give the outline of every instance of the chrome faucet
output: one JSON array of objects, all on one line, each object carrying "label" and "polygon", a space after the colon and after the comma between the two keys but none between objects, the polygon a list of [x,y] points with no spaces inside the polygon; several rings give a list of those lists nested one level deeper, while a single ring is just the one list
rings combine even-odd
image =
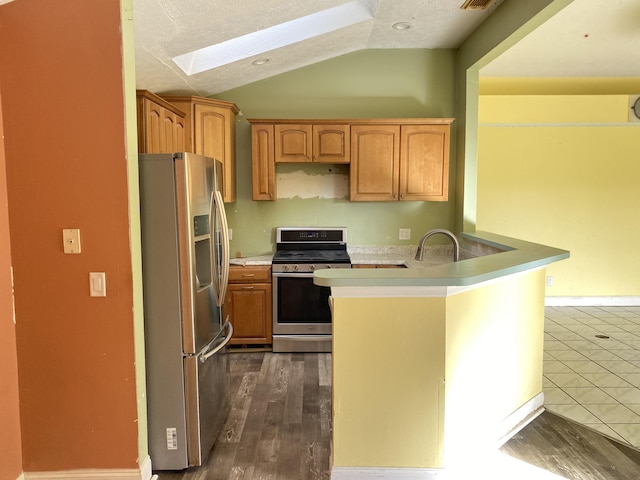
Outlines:
[{"label": "chrome faucet", "polygon": [[423,260],[424,246],[426,239],[435,234],[443,234],[450,238],[453,244],[453,248],[454,262],[457,262],[459,259],[459,251],[460,249],[458,241],[453,233],[445,229],[432,229],[424,234],[419,243],[415,258],[416,260],[421,261]]}]

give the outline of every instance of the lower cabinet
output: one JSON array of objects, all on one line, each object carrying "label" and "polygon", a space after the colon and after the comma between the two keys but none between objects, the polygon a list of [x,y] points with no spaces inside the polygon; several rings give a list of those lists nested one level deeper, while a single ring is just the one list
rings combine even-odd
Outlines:
[{"label": "lower cabinet", "polygon": [[223,306],[223,319],[229,317],[234,329],[234,333],[230,345],[252,345],[259,344],[270,345],[272,341],[272,303],[271,266],[253,266],[247,267],[233,265],[230,269],[229,278],[229,283],[225,302]]}]

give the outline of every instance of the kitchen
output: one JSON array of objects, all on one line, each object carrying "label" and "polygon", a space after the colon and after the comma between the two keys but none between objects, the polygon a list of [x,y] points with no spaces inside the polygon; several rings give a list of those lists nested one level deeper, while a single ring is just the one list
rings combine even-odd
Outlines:
[{"label": "kitchen", "polygon": [[[45,382],[48,395],[58,401],[46,406],[39,401],[37,385],[44,380],[35,368],[37,364],[48,364],[46,353],[51,351],[49,347],[41,350],[27,346],[26,340],[32,338],[29,322],[25,321],[19,329],[18,339],[22,389],[20,401],[39,428],[28,422],[22,426],[23,445],[16,447],[14,440],[6,451],[16,452],[8,471],[17,473],[11,479],[18,477],[20,471],[42,471],[94,468],[137,470],[137,451],[144,457],[145,445],[138,445],[139,435],[133,419],[144,417],[136,413],[137,398],[144,398],[144,392],[136,390],[132,383],[135,376],[133,326],[139,330],[139,323],[133,320],[132,306],[136,301],[130,297],[128,301],[114,303],[115,297],[107,305],[115,310],[105,316],[102,309],[84,299],[85,272],[97,268],[90,263],[99,263],[105,252],[109,261],[103,268],[117,273],[107,279],[113,292],[131,291],[133,282],[122,268],[131,261],[130,247],[119,242],[109,244],[106,239],[121,235],[127,239],[129,230],[127,208],[113,200],[115,191],[126,199],[126,168],[121,165],[117,168],[107,160],[110,156],[121,158],[124,145],[114,152],[103,143],[96,144],[96,130],[86,123],[87,113],[85,99],[94,97],[97,89],[101,94],[92,101],[100,108],[112,139],[123,130],[121,109],[115,113],[111,104],[121,104],[122,93],[115,92],[108,79],[118,84],[121,66],[114,66],[116,56],[120,62],[120,46],[118,33],[106,27],[104,22],[120,15],[109,8],[99,16],[79,9],[79,14],[92,28],[83,28],[72,20],[55,17],[56,22],[49,22],[52,11],[43,7],[35,16],[29,11],[30,22],[35,22],[42,30],[33,36],[46,39],[39,44],[52,58],[59,56],[58,50],[66,50],[74,41],[59,36],[63,29],[85,38],[88,45],[94,45],[92,31],[106,34],[117,48],[105,50],[111,56],[92,62],[92,53],[82,50],[78,53],[96,73],[87,77],[84,69],[69,61],[61,63],[61,70],[40,69],[31,74],[26,65],[13,70],[16,76],[7,77],[7,70],[2,69],[3,88],[2,93],[6,157],[8,164],[8,187],[11,218],[11,234],[18,318],[36,319],[46,311],[59,330],[47,330],[47,335],[63,346],[79,331],[88,339],[97,334],[103,341],[89,341],[88,346],[100,346],[112,361],[108,368],[89,349],[88,364],[106,372],[99,389],[87,393],[84,385],[93,385],[89,372],[77,371],[72,365],[56,367],[54,378],[61,379],[71,387],[71,396],[64,394],[64,389],[52,382]],[[50,196],[48,217],[54,224],[48,245],[59,245],[58,228],[66,228],[69,218],[67,206],[73,203],[81,206],[82,200],[98,192],[110,201],[103,204],[100,221],[90,212],[82,211],[77,219],[89,225],[89,239],[106,238],[96,244],[102,249],[97,256],[95,249],[89,249],[77,259],[82,262],[67,279],[75,286],[72,293],[56,290],[59,301],[44,288],[37,291],[48,307],[32,305],[26,310],[28,301],[23,292],[30,290],[33,278],[42,271],[41,265],[28,261],[29,252],[41,250],[28,224],[20,222],[32,207],[26,193],[22,193],[14,175],[32,179],[36,188],[43,188]],[[391,215],[397,208],[411,210],[412,206],[380,204],[375,211],[371,205],[349,204],[345,201],[313,199],[308,204],[322,207],[316,212],[318,225],[334,224],[347,218],[347,207],[355,212],[352,239],[361,244],[385,244],[395,239],[399,228],[410,228],[415,236],[430,227],[422,219],[427,217],[433,226],[452,226],[459,211],[449,204],[429,205],[429,210],[415,215],[410,211],[401,223],[393,220],[386,233],[373,226],[382,214]],[[44,111],[53,116],[65,111],[73,122],[74,142],[67,141],[72,146],[82,140],[83,152],[96,152],[96,162],[82,162],[78,160],[73,164],[77,174],[67,168],[65,176],[47,169],[45,178],[35,177],[27,172],[22,172],[12,159],[26,155],[34,161],[40,158],[43,166],[54,161],[59,164],[68,159],[68,155],[52,157],[50,150],[28,141],[16,143],[13,136],[20,133],[14,119],[29,124],[28,111]],[[425,99],[424,88],[403,74],[403,82],[411,82],[416,91],[396,90],[386,82],[361,93],[363,85],[370,85],[372,76],[362,75],[357,89],[344,86],[329,97],[305,100],[322,116],[349,115],[357,109],[359,116],[388,116],[388,103],[402,106],[407,116],[426,115],[413,98]],[[299,223],[302,215],[290,199],[276,201],[284,216],[282,220],[274,215],[274,206],[245,200],[244,206],[238,201],[238,212],[228,211],[234,234],[233,252],[240,251],[243,256],[268,252],[273,244],[272,229],[274,225]],[[294,88],[301,80],[295,76],[281,78],[283,83],[266,82],[254,110],[244,114],[257,118],[276,115],[297,118],[310,115],[295,106],[305,94]],[[394,55],[408,53],[408,60],[416,59],[409,52],[366,54],[361,61],[358,55],[350,59],[354,67],[360,66],[376,73],[411,68],[411,63],[393,61]],[[452,110],[454,90],[451,86],[457,78],[451,65],[443,70],[445,77],[452,80],[437,87],[444,90],[431,99],[438,104],[443,101],[430,116],[455,116],[459,123],[463,117]],[[2,6],[3,33],[17,41],[23,39],[27,31],[20,33],[9,25],[23,26],[27,23],[19,1]],[[59,91],[76,92],[71,97],[59,98],[50,89],[35,97],[21,98],[20,92],[28,85],[33,93],[42,91],[42,77],[59,80]],[[63,271],[68,271],[68,263],[42,252],[39,256],[44,264]],[[312,69],[306,84],[322,91],[323,83],[319,66]],[[610,211],[619,212],[622,217],[632,218],[633,205],[629,203],[612,203]],[[96,332],[94,326],[75,320],[102,317],[109,329]],[[248,175],[248,146],[244,154],[238,149],[240,175]],[[607,249],[610,263],[624,262],[620,248]],[[85,412],[89,404],[98,406],[109,420],[96,423],[95,411]],[[64,320],[70,314],[59,302],[78,306],[70,324]],[[26,51],[32,69],[42,52],[35,49]],[[31,125],[35,132],[49,138],[50,127]],[[230,99],[246,110],[250,103],[238,96]],[[461,183],[462,173],[459,166],[451,176],[455,184]],[[108,463],[102,459],[103,448],[110,448],[113,455]],[[109,189],[90,179],[95,178],[109,178]],[[445,52],[441,52],[445,66],[456,62]],[[107,392],[115,390],[121,392],[115,405]],[[367,97],[379,92],[382,101],[377,105]],[[540,243],[559,244],[557,236],[552,235]],[[257,238],[255,246],[244,244],[242,238]],[[11,431],[20,434],[14,420],[7,421]],[[74,446],[68,450],[59,450],[60,440]],[[102,440],[94,440],[90,431],[96,427]],[[59,125],[53,130],[62,139],[67,138]],[[61,195],[66,188],[77,193],[70,198]],[[237,186],[245,191],[240,197],[248,198],[249,185]],[[454,147],[459,159],[461,138],[457,138]],[[239,127],[238,135],[248,136],[246,125]],[[241,213],[248,214],[247,222],[232,217]],[[47,279],[47,285],[56,284],[57,278]],[[55,180],[56,190],[49,188],[51,178]],[[110,318],[122,318],[123,322],[111,323]],[[609,202],[606,195],[601,199],[603,206]],[[617,185],[611,184],[606,187],[613,192]],[[17,419],[17,405],[11,417]],[[86,430],[71,425],[90,426]],[[131,96],[135,89],[133,85],[128,91]],[[17,378],[12,392],[17,392]],[[8,39],[3,45],[14,45]],[[87,79],[94,88],[86,87]],[[66,405],[71,407],[61,408],[54,405]],[[599,291],[592,287],[593,296]],[[460,201],[461,191],[455,194]],[[78,72],[76,79],[70,72]],[[601,295],[612,295],[605,290]],[[12,373],[17,377],[17,366]],[[635,231],[627,236],[633,239]],[[68,146],[65,141],[57,145]],[[19,66],[14,58],[12,65]],[[336,108],[326,108],[327,103]],[[84,158],[80,154],[72,158]],[[421,210],[426,206],[413,207]],[[328,78],[334,73],[326,72]]]}]

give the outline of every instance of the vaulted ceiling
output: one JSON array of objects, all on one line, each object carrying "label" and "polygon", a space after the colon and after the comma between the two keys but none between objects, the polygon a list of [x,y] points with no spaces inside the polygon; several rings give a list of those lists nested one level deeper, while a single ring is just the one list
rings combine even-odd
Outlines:
[{"label": "vaulted ceiling", "polygon": [[[457,48],[505,0],[492,0],[485,10],[462,10],[462,0],[134,0],[137,87],[160,93],[193,94],[208,96],[256,81],[352,52],[365,49],[422,48]],[[640,2],[636,0],[576,0],[481,71],[482,76],[551,77],[640,77]],[[218,65],[208,65],[213,59]]]}]

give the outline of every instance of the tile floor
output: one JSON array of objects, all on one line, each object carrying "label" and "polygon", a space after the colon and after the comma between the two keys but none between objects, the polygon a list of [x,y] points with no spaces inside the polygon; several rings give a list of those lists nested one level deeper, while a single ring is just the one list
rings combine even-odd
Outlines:
[{"label": "tile floor", "polygon": [[593,428],[614,438],[640,448],[640,307],[545,307],[544,380],[545,407],[549,410]]}]

